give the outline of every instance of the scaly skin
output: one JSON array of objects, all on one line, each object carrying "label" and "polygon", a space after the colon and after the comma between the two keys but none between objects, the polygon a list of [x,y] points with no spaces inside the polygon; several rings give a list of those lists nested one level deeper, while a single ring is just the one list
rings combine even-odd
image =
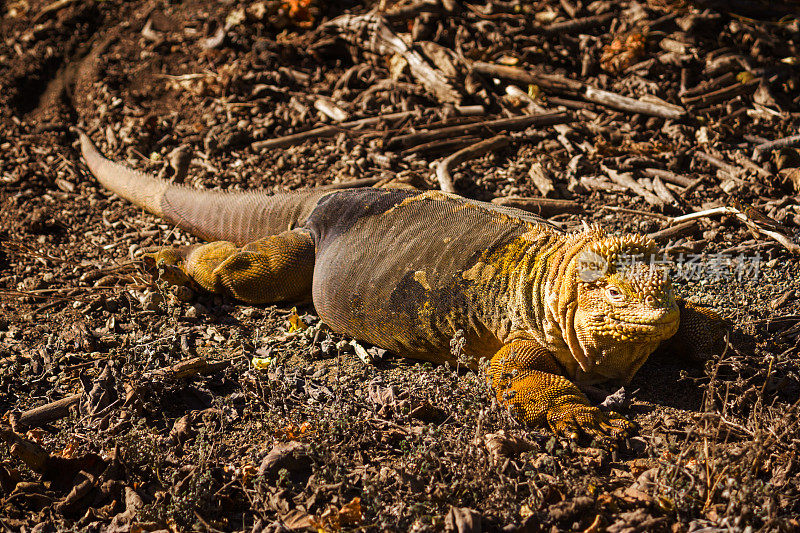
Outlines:
[{"label": "scaly skin", "polygon": [[689,356],[707,356],[713,340],[720,338],[725,326],[717,314],[674,298],[668,275],[658,268],[641,265],[617,267],[629,255],[654,253],[654,242],[637,235],[610,236],[597,226],[575,234],[563,233],[545,221],[528,213],[438,192],[372,189],[310,191],[271,196],[259,191],[240,193],[207,192],[177,187],[109,161],[99,154],[86,135],[79,131],[84,158],[93,174],[109,189],[184,229],[214,242],[196,246],[164,249],[151,257],[170,282],[191,282],[212,293],[224,294],[248,303],[312,302],[323,321],[335,331],[364,340],[404,356],[442,363],[453,363],[449,341],[459,333],[466,339],[464,353],[475,361],[490,359],[489,376],[499,401],[531,425],[548,425],[555,433],[576,438],[582,433],[608,441],[630,434],[635,425],[614,413],[606,414],[591,405],[575,384],[614,380],[628,382],[660,343],[668,340]]}]

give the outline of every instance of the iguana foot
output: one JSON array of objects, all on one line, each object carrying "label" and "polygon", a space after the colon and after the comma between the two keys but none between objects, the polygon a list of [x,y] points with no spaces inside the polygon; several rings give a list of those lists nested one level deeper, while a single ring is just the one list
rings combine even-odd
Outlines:
[{"label": "iguana foot", "polygon": [[548,422],[553,431],[560,436],[576,440],[583,436],[587,436],[605,444],[611,444],[619,440],[632,436],[638,428],[637,424],[614,412],[604,412],[596,407],[579,404],[568,404],[559,409],[553,409],[548,412]]},{"label": "iguana foot", "polygon": [[606,446],[612,446],[615,441],[633,434],[637,428],[636,424],[615,413],[606,413],[591,405],[585,395],[570,381],[561,375],[561,369],[550,352],[534,341],[518,341],[503,347],[491,360],[489,374],[499,402],[510,408],[520,420],[532,425],[548,426],[559,436],[575,439],[586,436],[596,439]]},{"label": "iguana foot", "polygon": [[147,267],[157,271],[158,279],[176,286],[187,286],[193,289],[196,285],[184,268],[184,254],[180,248],[164,248],[154,253],[148,253],[143,256]]}]

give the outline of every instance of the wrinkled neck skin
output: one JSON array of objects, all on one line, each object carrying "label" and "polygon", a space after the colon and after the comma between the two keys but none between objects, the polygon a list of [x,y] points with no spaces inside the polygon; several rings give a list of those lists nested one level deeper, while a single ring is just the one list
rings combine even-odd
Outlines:
[{"label": "wrinkled neck skin", "polygon": [[610,338],[589,344],[579,336],[575,326],[575,317],[578,306],[578,256],[596,237],[591,231],[577,234],[559,235],[543,245],[539,243],[531,246],[532,250],[518,266],[513,285],[515,297],[511,299],[516,308],[509,310],[511,315],[521,316],[524,322],[524,331],[513,331],[504,342],[525,338],[533,338],[551,351],[564,370],[565,375],[579,383],[591,384],[611,380],[629,382],[636,372],[658,346],[659,342],[623,342]]}]

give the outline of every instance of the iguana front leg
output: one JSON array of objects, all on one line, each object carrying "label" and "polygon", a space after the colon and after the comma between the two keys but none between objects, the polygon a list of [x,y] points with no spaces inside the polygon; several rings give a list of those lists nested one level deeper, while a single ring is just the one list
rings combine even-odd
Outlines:
[{"label": "iguana front leg", "polygon": [[298,303],[310,301],[315,255],[315,247],[310,234],[301,230],[293,230],[252,242],[240,248],[228,241],[218,241],[206,244],[179,248],[166,248],[149,256],[166,281],[176,284],[183,284],[190,280],[207,291],[217,294],[225,294],[244,302],[257,304],[281,302],[293,302]]},{"label": "iguana front leg", "polygon": [[680,321],[678,330],[674,336],[667,340],[659,347],[659,351],[678,355],[688,360],[700,363],[705,361],[712,357],[719,349],[725,334],[728,329],[728,324],[714,311],[709,308],[697,305],[682,299],[677,299],[680,312]]},{"label": "iguana front leg", "polygon": [[635,424],[615,413],[605,413],[591,405],[583,393],[563,375],[552,353],[534,341],[514,341],[504,346],[491,359],[489,373],[498,401],[509,408],[523,421],[531,425],[548,426],[559,435],[576,438],[582,433],[607,441],[629,435],[636,428]]}]

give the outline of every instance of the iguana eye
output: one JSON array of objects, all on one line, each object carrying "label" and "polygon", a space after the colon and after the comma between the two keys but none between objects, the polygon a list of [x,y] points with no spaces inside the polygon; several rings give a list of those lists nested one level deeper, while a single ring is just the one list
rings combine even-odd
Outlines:
[{"label": "iguana eye", "polygon": [[610,286],[606,288],[606,295],[609,301],[613,303],[619,303],[624,302],[625,298],[621,291],[616,287]]},{"label": "iguana eye", "polygon": [[647,295],[644,300],[646,304],[650,306],[654,306],[656,302],[656,298],[652,295]]}]

